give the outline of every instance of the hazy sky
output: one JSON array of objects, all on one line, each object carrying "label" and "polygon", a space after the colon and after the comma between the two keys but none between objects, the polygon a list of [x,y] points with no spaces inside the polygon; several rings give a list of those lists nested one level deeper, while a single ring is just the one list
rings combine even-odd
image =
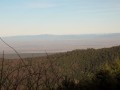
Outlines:
[{"label": "hazy sky", "polygon": [[0,0],[0,35],[3,36],[20,35],[24,35],[43,34],[78,34],[103,33],[116,33],[120,32],[120,0]]}]

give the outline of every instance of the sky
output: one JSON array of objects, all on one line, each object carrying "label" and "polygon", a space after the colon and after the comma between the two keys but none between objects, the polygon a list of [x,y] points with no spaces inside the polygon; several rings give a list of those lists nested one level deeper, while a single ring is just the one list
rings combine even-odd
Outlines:
[{"label": "sky", "polygon": [[94,34],[113,33],[120,33],[120,0],[0,0],[0,36],[7,36],[26,35],[30,35],[49,34],[55,34],[59,35],[68,34]]}]

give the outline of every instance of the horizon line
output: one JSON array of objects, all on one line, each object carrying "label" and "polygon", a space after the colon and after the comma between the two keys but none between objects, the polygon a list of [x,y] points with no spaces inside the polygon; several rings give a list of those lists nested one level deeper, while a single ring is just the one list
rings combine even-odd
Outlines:
[{"label": "horizon line", "polygon": [[0,37],[4,38],[7,37],[16,37],[29,36],[38,36],[42,35],[51,36],[64,36],[77,35],[103,35],[116,34],[120,34],[120,32],[116,33],[89,33],[77,34],[32,34],[20,35],[12,35],[4,36],[0,36]]}]

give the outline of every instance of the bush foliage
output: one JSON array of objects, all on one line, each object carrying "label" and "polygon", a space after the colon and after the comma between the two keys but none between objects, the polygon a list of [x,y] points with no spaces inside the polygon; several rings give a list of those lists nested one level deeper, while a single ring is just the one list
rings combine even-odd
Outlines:
[{"label": "bush foliage", "polygon": [[56,54],[48,56],[48,55],[44,57],[28,58],[24,59],[20,58],[19,60],[6,60],[3,52],[3,56],[0,60],[0,90],[120,90],[120,46],[115,46],[117,47],[98,49],[97,49],[75,50],[70,52]]}]

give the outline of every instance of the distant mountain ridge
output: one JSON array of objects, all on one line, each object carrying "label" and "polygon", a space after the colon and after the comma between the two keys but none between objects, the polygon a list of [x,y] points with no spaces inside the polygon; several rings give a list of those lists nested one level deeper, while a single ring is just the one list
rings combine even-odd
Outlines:
[{"label": "distant mountain ridge", "polygon": [[76,34],[71,35],[73,34],[67,35],[60,35],[48,34],[34,35],[26,35],[14,36],[2,37],[5,38],[56,38],[54,37],[59,38],[86,38],[90,37],[88,38],[99,37],[110,37],[119,36],[120,38],[120,33],[111,33],[109,34],[78,34],[74,35]]},{"label": "distant mountain ridge", "polygon": [[[72,35],[52,35],[48,34],[38,35],[31,35],[19,36],[3,37],[2,38],[8,43],[19,51],[19,52],[24,53],[35,53],[42,52],[42,53],[46,50],[48,52],[61,52],[70,51],[75,49],[79,49],[94,48],[102,48],[107,47],[116,46],[120,45],[120,33],[112,33],[110,34],[88,34]],[[0,51],[1,53],[4,49],[7,52],[11,52],[12,50],[10,49],[0,41],[0,45],[1,51]]]}]

